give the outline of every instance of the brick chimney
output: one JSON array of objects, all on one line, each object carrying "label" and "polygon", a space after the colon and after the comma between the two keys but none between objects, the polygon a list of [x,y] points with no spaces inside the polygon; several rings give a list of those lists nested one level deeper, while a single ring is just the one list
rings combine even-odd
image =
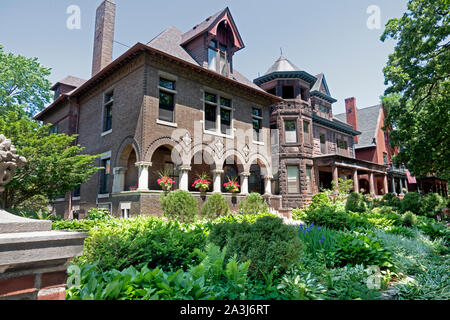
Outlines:
[{"label": "brick chimney", "polygon": [[[351,125],[353,129],[358,130],[358,121],[357,114],[356,101],[355,97],[353,97],[345,99],[346,117],[346,119],[347,123]],[[354,142],[358,144],[358,136],[354,136]]]},{"label": "brick chimney", "polygon": [[92,76],[94,76],[110,63],[112,62],[113,54],[114,27],[115,23],[115,10],[116,4],[111,0],[106,0],[97,8],[96,15],[93,58],[92,71]]}]

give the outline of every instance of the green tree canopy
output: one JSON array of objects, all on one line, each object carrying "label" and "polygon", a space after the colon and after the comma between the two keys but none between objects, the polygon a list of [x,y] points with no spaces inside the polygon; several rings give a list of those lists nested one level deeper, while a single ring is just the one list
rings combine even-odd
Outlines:
[{"label": "green tree canopy", "polygon": [[449,0],[409,0],[408,5],[408,10],[400,19],[390,19],[380,40],[392,39],[397,40],[395,51],[390,55],[384,71],[386,85],[388,85],[383,102],[387,110],[386,128],[391,126],[395,129],[391,134],[391,145],[400,147],[400,152],[394,161],[404,163],[416,175],[424,175],[428,173],[439,175],[445,178],[450,178],[450,85],[449,81],[450,63],[449,38],[450,29],[449,22]]},{"label": "green tree canopy", "polygon": [[37,123],[27,118],[20,118],[17,113],[10,112],[4,117],[0,117],[0,133],[4,134],[15,146],[19,154],[27,158],[27,163],[24,168],[17,170],[11,182],[7,185],[3,196],[4,207],[13,209],[23,202],[37,196],[44,196],[48,199],[54,199],[60,195],[74,190],[81,184],[87,182],[90,178],[99,168],[93,166],[96,156],[81,154],[83,148],[78,145],[72,145],[76,135],[68,136],[64,134],[49,134],[49,125],[41,126]]},{"label": "green tree canopy", "polygon": [[20,55],[6,54],[3,50],[3,48],[0,44],[0,115],[5,115],[10,111],[15,111],[22,115],[26,114],[31,117],[43,109],[47,103],[49,103],[52,96],[50,89],[51,85],[47,78],[50,74],[50,69],[44,67],[39,63],[37,58],[27,58]]}]

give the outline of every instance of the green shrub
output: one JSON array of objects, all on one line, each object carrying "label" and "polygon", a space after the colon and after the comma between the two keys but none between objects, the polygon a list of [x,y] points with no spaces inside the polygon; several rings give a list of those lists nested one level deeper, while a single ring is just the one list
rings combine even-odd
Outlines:
[{"label": "green shrub", "polygon": [[236,222],[241,223],[241,222],[254,223],[259,219],[263,217],[269,216],[272,217],[277,217],[277,215],[270,213],[265,212],[267,213],[253,214],[234,214],[226,216],[221,217],[214,221],[214,223],[215,223]]},{"label": "green shrub", "polygon": [[201,216],[207,219],[212,220],[213,220],[219,217],[226,216],[229,212],[229,207],[227,202],[225,198],[219,193],[214,193],[214,194],[210,196],[202,207],[201,212]]},{"label": "green shrub", "polygon": [[228,256],[237,255],[239,261],[251,261],[249,273],[254,278],[262,278],[263,274],[268,275],[276,269],[277,274],[285,272],[293,263],[299,259],[303,247],[295,228],[284,224],[280,218],[267,216],[257,220],[255,223],[251,224],[244,222],[241,223],[231,222],[215,224],[211,228],[208,240],[222,248],[228,246]]},{"label": "green shrub", "polygon": [[401,201],[401,205],[400,209],[402,213],[404,213],[408,211],[410,211],[415,214],[421,214],[421,209],[422,203],[420,194],[414,192],[410,192],[405,194],[403,199]]},{"label": "green shrub", "polygon": [[381,205],[386,206],[392,207],[398,209],[400,208],[400,199],[393,193],[388,193],[384,195],[383,195],[382,199],[380,203]]},{"label": "green shrub", "polygon": [[334,261],[334,256],[336,249],[336,243],[339,232],[325,227],[315,226],[313,223],[308,225],[300,225],[298,232],[299,237],[305,246],[305,251],[313,258],[317,258],[318,254],[324,256],[326,261],[327,265],[333,265]]},{"label": "green shrub", "polygon": [[404,226],[411,227],[417,224],[417,216],[411,212],[410,211],[406,211],[401,217],[402,223]]},{"label": "green shrub", "polygon": [[433,219],[425,217],[418,217],[419,222],[418,223],[418,227],[422,232],[428,236],[433,240],[439,238],[443,238],[448,244],[450,237],[450,231],[448,227],[443,223],[442,222],[438,222]]},{"label": "green shrub", "polygon": [[364,198],[362,195],[358,193],[353,192],[348,196],[345,207],[346,211],[358,212],[362,213],[366,211],[367,209],[366,202],[365,204]]},{"label": "green shrub", "polygon": [[262,196],[258,193],[251,193],[247,196],[246,200],[240,202],[239,206],[241,214],[257,214],[261,213],[266,212],[268,211],[268,207],[267,203],[263,200]]},{"label": "green shrub", "polygon": [[54,221],[52,224],[52,229],[55,230],[89,230],[97,226],[101,225],[99,220],[87,220],[89,219],[78,220],[74,219],[76,220],[64,220]]},{"label": "green shrub", "polygon": [[400,235],[409,238],[413,238],[415,234],[415,232],[411,229],[407,227],[401,226],[392,226],[385,229],[385,232],[389,234]]},{"label": "green shrub", "polygon": [[83,259],[89,263],[98,262],[98,267],[103,270],[116,269],[121,270],[130,266],[140,268],[144,266],[151,268],[161,267],[174,269],[189,266],[196,257],[194,252],[195,248],[203,249],[206,242],[206,236],[202,226],[190,225],[183,225],[176,221],[164,221],[158,218],[139,217],[131,219],[113,219],[108,223],[102,223],[96,228],[92,228],[89,233],[89,237],[85,240]]},{"label": "green shrub", "polygon": [[445,201],[439,194],[435,193],[430,193],[425,195],[422,199],[421,208],[420,213],[428,217],[435,217],[437,213],[436,211],[440,211],[442,209],[446,206],[446,202]]},{"label": "green shrub", "polygon": [[303,221],[307,216],[304,209],[296,208],[292,210],[292,219],[297,221],[299,220]]},{"label": "green shrub", "polygon": [[384,248],[383,244],[368,234],[354,233],[347,233],[349,232],[340,234],[337,240],[337,245],[336,257],[342,266],[349,264],[354,266],[360,264],[367,266],[372,265],[388,268],[393,266],[392,263],[391,252]]},{"label": "green shrub", "polygon": [[190,267],[188,271],[179,270],[175,272],[164,272],[162,268],[150,269],[146,266],[140,269],[131,266],[121,271],[116,270],[102,271],[95,265],[85,264],[81,266],[81,285],[74,286],[67,290],[66,299],[71,300],[180,300],[221,300],[246,299],[245,292],[247,288],[247,273],[249,262],[243,263],[238,263],[235,258],[225,259],[226,247],[222,250],[212,245],[208,245],[205,252],[197,252],[201,257],[201,263]]},{"label": "green shrub", "polygon": [[195,216],[198,210],[198,205],[197,201],[192,194],[186,191],[180,190],[175,190],[177,191],[171,192],[167,195],[160,198],[160,202],[163,210],[163,215],[168,218],[174,220],[178,220],[182,222],[192,222],[195,218]]},{"label": "green shrub", "polygon": [[312,196],[312,201],[310,205],[309,204],[309,209],[312,209],[323,206],[327,206],[331,204],[331,202],[327,194],[326,194],[322,192],[320,193],[318,193]]},{"label": "green shrub", "polygon": [[101,220],[108,220],[112,218],[110,213],[109,210],[103,209],[93,208],[88,211],[88,215],[87,219],[96,221]]}]

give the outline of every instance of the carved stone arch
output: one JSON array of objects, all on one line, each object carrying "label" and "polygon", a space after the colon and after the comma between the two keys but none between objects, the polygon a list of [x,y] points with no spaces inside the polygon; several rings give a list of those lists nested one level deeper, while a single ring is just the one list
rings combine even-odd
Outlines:
[{"label": "carved stone arch", "polygon": [[259,154],[251,154],[249,160],[246,165],[245,169],[248,173],[250,170],[250,168],[254,161],[258,162],[257,163],[260,167],[262,175],[267,176],[272,176],[271,167],[269,163],[269,162],[263,155]]},{"label": "carved stone arch", "polygon": [[138,143],[136,141],[132,136],[128,136],[123,139],[120,145],[114,162],[116,168],[117,167],[127,167],[128,158],[133,149],[134,150],[136,154],[137,161],[140,161],[141,157],[141,154]]},{"label": "carved stone arch", "polygon": [[202,152],[206,157],[204,155],[204,159],[206,163],[210,165],[213,169],[221,169],[221,163],[216,154],[216,150],[209,145],[207,144],[202,143],[194,146],[192,148],[188,157],[190,165],[192,165],[192,163],[190,163],[192,159],[197,153]]},{"label": "carved stone arch", "polygon": [[[145,162],[151,162],[151,160],[156,150],[161,147],[166,146],[164,147],[169,147],[170,150],[174,150],[174,149],[178,151],[180,150],[180,143],[172,138],[170,137],[162,137],[153,141],[147,148],[144,155],[143,160]],[[173,162],[177,165],[182,165],[182,161],[183,151],[181,146],[181,152],[177,152],[179,153],[179,157],[173,157]]]},{"label": "carved stone arch", "polygon": [[247,164],[245,160],[245,158],[238,150],[234,149],[227,149],[223,154],[220,160],[221,165],[222,163],[222,168],[226,163],[227,165],[226,160],[231,157],[235,157],[236,159],[237,165],[239,169],[240,167],[240,171],[247,172],[246,170],[246,166]]}]

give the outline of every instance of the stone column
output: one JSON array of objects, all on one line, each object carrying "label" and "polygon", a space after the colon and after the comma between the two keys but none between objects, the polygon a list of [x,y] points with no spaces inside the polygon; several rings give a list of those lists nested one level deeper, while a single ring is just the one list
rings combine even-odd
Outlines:
[{"label": "stone column", "polygon": [[139,169],[138,192],[139,191],[147,191],[149,190],[148,185],[149,174],[148,173],[148,168],[153,165],[152,164],[151,162],[138,162],[135,164]]},{"label": "stone column", "polygon": [[270,195],[272,194],[271,189],[271,181],[273,177],[271,176],[265,176],[264,179],[265,188],[265,192],[264,195]]},{"label": "stone column", "polygon": [[356,169],[353,172],[353,177],[354,191],[355,193],[359,193],[359,186],[358,173]]},{"label": "stone column", "polygon": [[113,180],[112,193],[119,193],[125,191],[125,176],[127,169],[128,168],[121,167],[117,167],[113,169],[114,178]]},{"label": "stone column", "polygon": [[405,186],[407,194],[409,192],[408,188],[408,184],[407,179],[408,178],[405,178],[404,182],[405,180]]},{"label": "stone column", "polygon": [[383,181],[384,183],[384,194],[387,194],[388,192],[388,182],[387,175],[384,175]]},{"label": "stone column", "polygon": [[396,192],[395,179],[393,175],[392,178],[392,190],[394,194],[398,194]]},{"label": "stone column", "polygon": [[179,188],[181,190],[188,191],[188,186],[189,188],[188,181],[189,183],[188,175],[191,170],[191,167],[181,167],[180,169]]},{"label": "stone column", "polygon": [[373,195],[375,194],[374,177],[374,173],[372,172],[371,172],[369,174],[369,182],[370,190],[370,194]]},{"label": "stone column", "polygon": [[402,178],[399,178],[400,190],[400,195],[403,195],[404,194],[403,189],[403,187]]},{"label": "stone column", "polygon": [[212,170],[213,176],[213,192],[218,193],[222,192],[221,191],[222,184],[221,180],[221,176],[224,172],[224,170],[220,170],[216,169],[217,170]]},{"label": "stone column", "polygon": [[250,175],[249,173],[241,173],[240,176],[241,192],[239,192],[243,195],[247,195],[248,193],[248,179]]},{"label": "stone column", "polygon": [[338,166],[337,168],[334,164],[332,167],[332,172],[333,180],[336,186],[337,189],[338,183]]}]

